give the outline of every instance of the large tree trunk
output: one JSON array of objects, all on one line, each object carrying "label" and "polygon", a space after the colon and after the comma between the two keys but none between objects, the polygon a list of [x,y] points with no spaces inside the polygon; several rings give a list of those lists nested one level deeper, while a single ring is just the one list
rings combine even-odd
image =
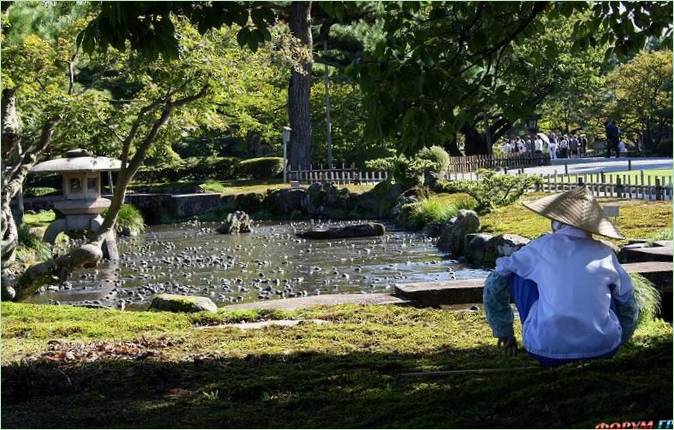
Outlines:
[{"label": "large tree trunk", "polygon": [[[291,135],[289,160],[291,169],[309,169],[311,157],[311,150],[312,132],[310,114],[310,97],[312,65],[313,59],[309,58],[302,66],[302,72],[292,71],[288,92],[288,109],[290,126],[292,130]],[[311,2],[293,2],[290,7],[290,16],[289,25],[292,35],[298,38],[307,49],[311,50],[313,45],[311,31]]]},{"label": "large tree trunk", "polygon": [[461,129],[465,137],[465,144],[464,149],[465,155],[470,155],[489,154],[491,149],[488,144],[485,135],[479,132],[474,126],[470,125],[466,125]]}]

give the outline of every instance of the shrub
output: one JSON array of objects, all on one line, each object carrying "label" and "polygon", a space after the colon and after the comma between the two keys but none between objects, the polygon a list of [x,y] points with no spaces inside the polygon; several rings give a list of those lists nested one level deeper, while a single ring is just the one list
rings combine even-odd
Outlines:
[{"label": "shrub", "polygon": [[383,170],[388,172],[395,182],[401,184],[405,189],[417,186],[423,185],[424,181],[424,172],[435,169],[435,163],[429,160],[416,158],[411,160],[406,157],[401,155],[396,157],[390,157],[371,160],[366,161],[365,165],[368,170]]},{"label": "shrub", "polygon": [[448,221],[455,216],[462,209],[468,209],[472,210],[476,208],[479,203],[471,196],[464,193],[457,193],[453,194],[442,194],[433,196],[415,203],[408,204],[403,207],[404,218],[403,222],[407,228],[421,228],[428,223],[435,222],[443,223]]},{"label": "shrub", "polygon": [[[115,230],[118,234],[123,235],[135,236],[141,234],[145,229],[144,219],[140,211],[134,206],[130,204],[123,204],[119,211],[115,225]],[[106,210],[103,215],[108,212]]]},{"label": "shrub", "polygon": [[166,163],[157,165],[141,167],[134,177],[135,181],[143,183],[154,183],[171,182],[188,180],[197,181],[209,179],[226,180],[235,178],[239,163],[239,159],[231,157],[193,157],[182,160],[177,163]]},{"label": "shrub", "polygon": [[418,159],[430,161],[433,165],[432,170],[435,173],[442,175],[446,174],[449,168],[450,160],[450,155],[441,147],[435,145],[427,148],[424,148],[417,154],[416,158]]},{"label": "shrub", "polygon": [[283,172],[283,158],[279,157],[259,157],[261,158],[256,158],[244,160],[239,163],[239,172],[247,176],[257,179],[268,179],[276,177]]},{"label": "shrub", "polygon": [[455,193],[460,192],[469,194],[474,197],[478,204],[477,209],[483,211],[488,211],[498,207],[505,206],[518,200],[526,191],[530,187],[541,182],[540,178],[535,176],[498,174],[497,172],[488,170],[480,170],[477,172],[479,179],[475,181],[451,181],[444,183],[444,192]]}]

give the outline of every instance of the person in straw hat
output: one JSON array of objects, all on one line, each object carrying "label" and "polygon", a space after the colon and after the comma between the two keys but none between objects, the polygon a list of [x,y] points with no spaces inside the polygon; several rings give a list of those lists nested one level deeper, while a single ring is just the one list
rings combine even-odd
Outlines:
[{"label": "person in straw hat", "polygon": [[579,187],[565,193],[547,196],[523,206],[551,220],[552,232],[533,241],[510,256],[497,259],[495,269],[486,280],[484,291],[484,304],[488,322],[498,343],[510,353],[516,353],[517,345],[513,330],[513,313],[509,303],[512,296],[520,316],[524,348],[544,366],[557,366],[572,361],[612,357],[621,345],[627,341],[635,329],[638,311],[631,279],[619,263],[611,248],[599,241],[591,239],[593,234],[619,239],[624,238],[604,214],[598,202],[586,187]]}]

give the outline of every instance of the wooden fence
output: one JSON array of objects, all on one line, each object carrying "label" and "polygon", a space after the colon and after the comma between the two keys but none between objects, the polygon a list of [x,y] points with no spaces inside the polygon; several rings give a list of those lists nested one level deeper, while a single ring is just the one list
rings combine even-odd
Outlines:
[{"label": "wooden fence", "polygon": [[657,176],[645,175],[643,169],[639,175],[633,175],[602,173],[567,175],[569,174],[540,175],[542,183],[536,187],[532,187],[529,191],[538,191],[554,193],[566,191],[585,184],[597,197],[609,197],[645,200],[672,200],[672,176]]},{"label": "wooden fence", "polygon": [[288,181],[297,181],[301,183],[328,182],[339,184],[350,184],[354,183],[365,184],[376,184],[388,179],[388,173],[383,171],[361,171],[354,168],[356,167],[344,167],[335,169],[318,169],[306,170],[288,171]]},{"label": "wooden fence", "polygon": [[473,172],[479,169],[517,169],[527,167],[535,167],[539,166],[550,165],[550,158],[548,154],[525,153],[520,154],[509,154],[508,156],[478,155],[455,157],[450,157],[449,173],[466,173]]}]

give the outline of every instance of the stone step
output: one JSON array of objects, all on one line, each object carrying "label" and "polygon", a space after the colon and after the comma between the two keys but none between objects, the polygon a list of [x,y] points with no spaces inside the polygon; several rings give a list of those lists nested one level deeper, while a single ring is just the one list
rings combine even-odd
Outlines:
[{"label": "stone step", "polygon": [[673,259],[672,246],[655,246],[657,247],[652,247],[630,248],[626,247],[620,250],[620,261],[626,263],[647,262],[651,261],[668,262],[672,263]]},{"label": "stone step", "polygon": [[[439,281],[399,284],[395,284],[395,293],[398,297],[415,301],[418,305],[431,306],[465,304],[482,302],[482,295],[485,278],[445,281]],[[672,262],[651,261],[625,264],[623,266],[628,273],[639,273],[651,281],[662,293],[672,293]]]}]

